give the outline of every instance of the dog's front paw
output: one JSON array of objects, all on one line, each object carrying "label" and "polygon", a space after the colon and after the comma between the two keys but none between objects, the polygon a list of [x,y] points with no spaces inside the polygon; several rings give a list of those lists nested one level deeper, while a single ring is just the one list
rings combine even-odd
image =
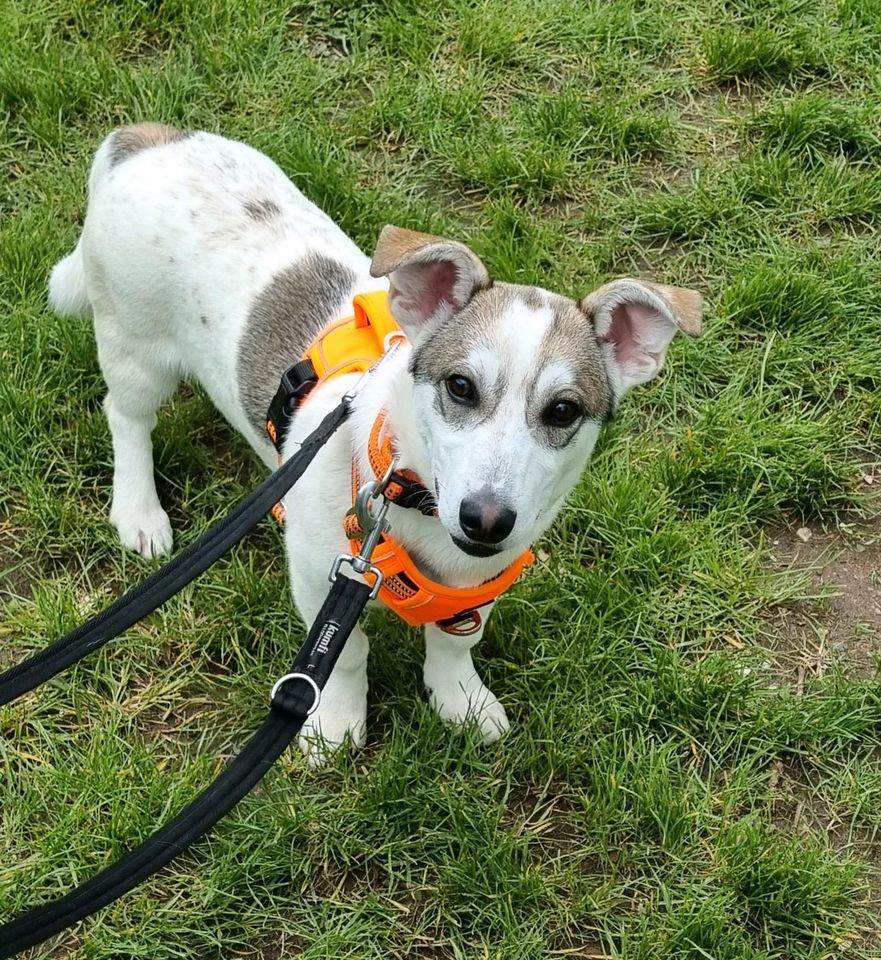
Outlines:
[{"label": "dog's front paw", "polygon": [[511,728],[504,708],[497,698],[485,685],[475,673],[467,680],[435,682],[430,689],[430,703],[443,720],[458,726],[464,726],[475,722],[486,745],[499,739]]},{"label": "dog's front paw", "polygon": [[123,545],[146,559],[162,556],[170,553],[173,543],[173,536],[170,521],[165,511],[157,504],[154,508],[139,511],[128,508],[117,508],[114,504],[110,514],[110,521],[116,529]]},{"label": "dog's front paw", "polygon": [[348,740],[352,749],[363,747],[366,740],[366,695],[362,706],[349,703],[344,709],[323,698],[319,707],[306,721],[300,733],[298,742],[301,750],[308,758],[310,766],[317,767],[325,764],[338,749]]}]

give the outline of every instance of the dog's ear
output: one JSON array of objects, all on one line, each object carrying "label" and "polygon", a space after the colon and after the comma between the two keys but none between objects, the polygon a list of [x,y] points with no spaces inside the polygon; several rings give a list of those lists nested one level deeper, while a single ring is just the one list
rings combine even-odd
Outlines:
[{"label": "dog's ear", "polygon": [[486,268],[472,251],[461,243],[389,225],[382,230],[375,249],[370,270],[372,277],[389,276],[389,304],[392,314],[410,339],[415,341],[425,332],[463,307],[477,290],[491,283]]},{"label": "dog's ear", "polygon": [[620,397],[632,387],[649,381],[660,371],[668,345],[678,330],[694,338],[702,333],[702,296],[694,290],[660,285],[628,278],[623,278],[608,283],[589,294],[581,303],[581,307],[592,319],[597,340],[606,357],[616,394]]}]

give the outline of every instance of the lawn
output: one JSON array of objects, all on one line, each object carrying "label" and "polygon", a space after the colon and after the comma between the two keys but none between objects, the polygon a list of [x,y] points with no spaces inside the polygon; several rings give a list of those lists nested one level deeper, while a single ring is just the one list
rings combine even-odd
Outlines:
[{"label": "lawn", "polygon": [[[222,132],[262,148],[367,250],[387,221],[467,240],[498,277],[580,295],[617,274],[700,288],[708,299],[706,336],[674,345],[662,378],[628,398],[530,573],[498,607],[477,660],[515,726],[496,747],[444,729],[424,702],[419,635],[373,612],[369,746],[313,772],[293,750],[207,842],[37,955],[76,958],[282,957],[702,960],[881,956],[881,693],[875,633],[881,625],[881,526],[870,494],[879,489],[881,422],[881,7],[876,0],[419,0],[286,0],[0,0],[0,665],[8,665],[67,631],[155,567],[122,551],[107,521],[112,460],[89,322],[52,316],[44,302],[48,270],[76,240],[91,153],[113,126],[146,118]],[[149,620],[40,691],[0,710],[0,920],[65,891],[144,837],[197,793],[264,714],[269,688],[303,635],[287,591],[281,536],[268,519],[249,540]],[[164,410],[155,434],[159,489],[182,547],[260,480],[261,467],[198,391],[186,389]]]}]

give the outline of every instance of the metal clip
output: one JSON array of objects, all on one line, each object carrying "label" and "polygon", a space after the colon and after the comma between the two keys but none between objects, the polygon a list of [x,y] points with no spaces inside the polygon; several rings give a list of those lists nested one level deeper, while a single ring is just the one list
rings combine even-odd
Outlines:
[{"label": "metal clip", "polygon": [[[379,592],[383,579],[383,574],[371,561],[372,554],[381,537],[390,527],[387,517],[390,502],[384,498],[384,493],[394,472],[396,461],[392,461],[382,479],[378,481],[367,481],[358,491],[355,502],[355,511],[364,534],[360,550],[357,556],[345,554],[338,555],[334,562],[329,575],[330,582],[335,582],[343,564],[348,564],[358,574],[370,573],[376,578],[370,593],[370,599],[375,599]],[[382,501],[374,514],[373,506],[377,500]]]},{"label": "metal clip", "polygon": [[390,356],[395,353],[398,348],[406,339],[402,333],[400,333],[398,339],[392,340],[390,336],[386,338],[386,342],[384,345],[384,351],[380,356],[357,380],[343,396],[341,400],[350,404],[355,399],[364,384],[380,364]]}]

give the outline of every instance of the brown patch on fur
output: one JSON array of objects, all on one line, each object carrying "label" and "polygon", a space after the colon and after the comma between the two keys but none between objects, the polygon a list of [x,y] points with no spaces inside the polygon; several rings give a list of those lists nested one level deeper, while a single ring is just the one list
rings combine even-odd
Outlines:
[{"label": "brown patch on fur", "polygon": [[110,163],[111,167],[120,163],[139,152],[152,147],[173,143],[184,139],[191,135],[188,131],[182,131],[169,125],[152,122],[145,122],[120,128],[114,132],[110,152]]},{"label": "brown patch on fur", "polygon": [[[490,341],[494,318],[509,306],[512,298],[513,285],[495,284],[488,288],[478,290],[465,306],[439,326],[432,335],[414,349],[410,365],[411,372],[416,380],[431,383],[437,383],[456,370],[468,353],[476,346]],[[522,288],[524,292],[530,288]]]},{"label": "brown patch on fur", "polygon": [[386,276],[401,267],[427,247],[437,247],[437,254],[431,256],[431,260],[443,261],[445,252],[456,252],[465,255],[476,264],[477,287],[480,288],[489,283],[489,276],[479,258],[465,245],[459,242],[390,225],[386,225],[381,232],[373,255],[370,270],[371,276],[376,277]]},{"label": "brown patch on fur", "polygon": [[553,321],[543,340],[539,353],[543,365],[556,360],[565,361],[571,364],[575,372],[575,381],[588,418],[601,423],[609,419],[613,408],[613,397],[604,360],[596,342],[592,326],[576,303],[563,297],[548,295],[546,303],[553,311]]},{"label": "brown patch on fur", "polygon": [[647,286],[660,296],[669,305],[681,332],[694,337],[700,336],[703,330],[703,296],[698,292],[690,289],[645,282]]},{"label": "brown patch on fur", "polygon": [[291,364],[297,362],[317,332],[328,322],[347,313],[357,277],[346,265],[317,253],[312,253],[278,272],[256,298],[250,308],[247,325],[240,342],[237,369],[240,397],[251,425],[262,437],[269,404],[278,387],[282,372]]}]

